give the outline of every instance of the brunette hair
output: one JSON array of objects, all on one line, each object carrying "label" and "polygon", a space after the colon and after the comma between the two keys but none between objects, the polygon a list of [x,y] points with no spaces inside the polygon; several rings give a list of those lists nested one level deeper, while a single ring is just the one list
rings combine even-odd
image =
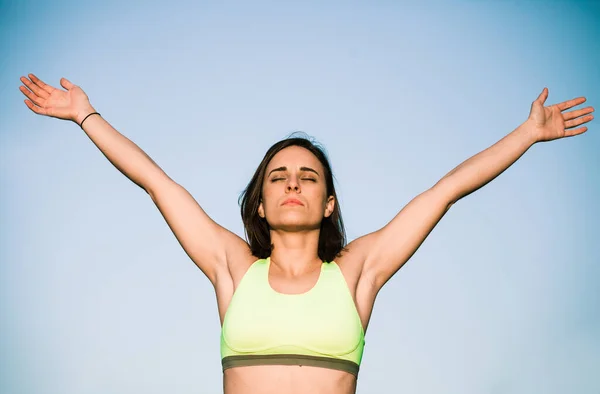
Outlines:
[{"label": "brunette hair", "polygon": [[269,148],[246,188],[241,194],[238,201],[241,208],[241,214],[247,239],[254,256],[264,259],[270,256],[273,246],[271,242],[268,222],[259,216],[258,209],[262,196],[262,186],[267,166],[273,157],[280,151],[291,146],[297,146],[307,149],[320,161],[324,169],[327,196],[333,196],[335,200],[334,210],[330,216],[323,219],[321,223],[318,247],[318,257],[325,262],[331,262],[341,253],[346,243],[346,237],[341,212],[334,185],[334,177],[328,160],[323,148],[307,136],[298,137],[298,133],[294,133],[289,137],[276,143]]}]

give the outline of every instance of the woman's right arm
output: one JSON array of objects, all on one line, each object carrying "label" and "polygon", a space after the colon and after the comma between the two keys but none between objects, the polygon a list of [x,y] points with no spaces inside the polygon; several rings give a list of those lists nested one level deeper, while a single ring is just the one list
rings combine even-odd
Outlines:
[{"label": "woman's right arm", "polygon": [[[92,115],[87,118],[82,126],[85,133],[113,165],[123,174],[149,194],[187,254],[215,286],[221,274],[229,276],[228,261],[245,255],[250,256],[249,247],[244,240],[220,226],[208,216],[187,190],[175,182],[141,149],[134,143],[115,129],[99,115]],[[80,125],[82,120],[91,113],[96,112],[89,102],[86,94],[77,86],[63,78],[60,83],[67,91],[56,89],[44,83],[33,75],[29,74],[30,80],[24,77],[20,79],[28,89],[21,87],[21,91],[31,100],[24,100],[28,107],[35,113],[73,121]]]},{"label": "woman's right arm", "polygon": [[[228,272],[227,265],[228,256],[225,252],[237,249],[249,250],[247,243],[236,235],[223,228],[211,219],[186,189],[174,181],[138,146],[116,130],[100,116],[92,115],[83,123],[83,130],[104,155],[118,170],[148,193],[186,253],[210,280],[215,285],[220,268],[223,273]],[[96,111],[90,106],[88,114]]]}]

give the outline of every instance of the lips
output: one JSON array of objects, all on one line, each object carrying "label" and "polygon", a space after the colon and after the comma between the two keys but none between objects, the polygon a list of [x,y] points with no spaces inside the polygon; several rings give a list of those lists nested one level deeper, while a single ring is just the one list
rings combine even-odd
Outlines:
[{"label": "lips", "polygon": [[284,201],[282,205],[297,205],[301,206],[305,205],[299,200],[294,198],[289,198]]}]

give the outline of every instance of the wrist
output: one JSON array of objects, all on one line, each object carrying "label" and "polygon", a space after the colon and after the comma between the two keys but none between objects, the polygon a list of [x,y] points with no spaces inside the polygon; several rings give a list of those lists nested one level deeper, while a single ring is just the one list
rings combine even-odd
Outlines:
[{"label": "wrist", "polygon": [[81,123],[85,118],[87,116],[92,113],[97,112],[91,105],[90,105],[78,110],[73,120],[78,124],[76,125],[81,125]]},{"label": "wrist", "polygon": [[538,142],[539,142],[538,134],[537,130],[538,130],[537,126],[534,120],[528,119],[518,127],[515,131],[531,146]]}]

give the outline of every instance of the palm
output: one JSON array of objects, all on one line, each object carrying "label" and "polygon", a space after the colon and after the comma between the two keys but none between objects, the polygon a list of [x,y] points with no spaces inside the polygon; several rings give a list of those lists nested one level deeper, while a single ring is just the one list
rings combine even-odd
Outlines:
[{"label": "palm", "polygon": [[45,108],[48,116],[63,118],[68,117],[71,112],[72,114],[72,99],[70,93],[54,89],[47,98],[40,100],[40,107]]},{"label": "palm", "polygon": [[84,108],[89,107],[89,101],[87,96],[82,89],[63,78],[60,83],[66,90],[55,88],[43,82],[32,74],[29,74],[31,81],[22,76],[21,80],[27,87],[21,86],[20,90],[27,96],[29,100],[25,100],[25,104],[34,112],[39,114],[67,120],[71,120],[75,121]]},{"label": "palm", "polygon": [[594,109],[590,107],[567,112],[565,111],[586,101],[585,97],[580,97],[557,104],[545,107],[544,103],[548,95],[548,91],[545,87],[541,94],[532,104],[529,120],[535,123],[536,137],[538,141],[549,141],[557,139],[581,134],[588,130],[586,126],[576,128],[577,127],[592,120],[593,116],[589,115]]}]

